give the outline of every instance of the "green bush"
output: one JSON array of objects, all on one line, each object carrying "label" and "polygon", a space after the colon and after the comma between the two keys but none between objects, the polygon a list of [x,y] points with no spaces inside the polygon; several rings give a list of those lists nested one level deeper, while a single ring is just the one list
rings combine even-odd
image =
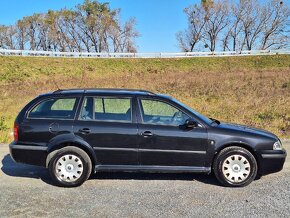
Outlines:
[{"label": "green bush", "polygon": [[9,129],[6,125],[5,121],[5,117],[3,116],[1,116],[0,119],[0,131],[4,131]]}]

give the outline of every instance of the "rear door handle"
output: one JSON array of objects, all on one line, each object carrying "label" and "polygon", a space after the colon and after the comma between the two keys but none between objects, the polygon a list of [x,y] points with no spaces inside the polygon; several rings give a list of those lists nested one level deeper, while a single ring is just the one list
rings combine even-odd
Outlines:
[{"label": "rear door handle", "polygon": [[92,131],[88,128],[82,128],[84,129],[80,129],[79,132],[83,134],[88,134]]},{"label": "rear door handle", "polygon": [[153,135],[154,134],[150,131],[143,131],[145,132],[141,133],[142,136],[147,137],[152,137]]}]

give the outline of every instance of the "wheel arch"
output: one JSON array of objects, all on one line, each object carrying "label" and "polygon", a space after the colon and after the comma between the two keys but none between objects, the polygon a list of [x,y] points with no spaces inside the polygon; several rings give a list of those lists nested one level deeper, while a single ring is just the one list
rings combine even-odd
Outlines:
[{"label": "wheel arch", "polygon": [[63,137],[59,140],[53,140],[53,142],[48,144],[48,154],[46,160],[46,167],[48,167],[48,165],[51,159],[55,154],[59,150],[65,147],[72,146],[76,147],[81,149],[87,153],[91,161],[93,166],[97,163],[97,159],[94,151],[92,147],[86,142],[74,136],[73,138],[71,135],[67,137]]},{"label": "wheel arch", "polygon": [[215,152],[214,156],[211,163],[211,166],[213,166],[213,161],[214,163],[215,159],[220,152],[224,149],[228,147],[232,147],[234,146],[241,147],[247,150],[253,155],[256,160],[258,168],[258,174],[259,172],[260,166],[259,159],[253,147],[250,145],[244,142],[228,142],[230,143],[226,143],[218,147]]}]

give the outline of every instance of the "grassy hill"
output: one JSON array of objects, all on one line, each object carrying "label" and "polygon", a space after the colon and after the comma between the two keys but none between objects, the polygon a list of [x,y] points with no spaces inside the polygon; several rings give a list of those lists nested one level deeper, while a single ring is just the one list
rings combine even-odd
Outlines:
[{"label": "grassy hill", "polygon": [[25,104],[36,96],[41,93],[55,90],[59,88],[98,87],[130,88],[145,89],[156,92],[172,95],[205,115],[224,121],[241,123],[266,129],[271,131],[283,138],[290,138],[290,55],[276,55],[272,56],[206,58],[168,59],[88,59],[29,57],[0,57],[0,142],[8,142],[13,138],[10,134],[16,115]]}]

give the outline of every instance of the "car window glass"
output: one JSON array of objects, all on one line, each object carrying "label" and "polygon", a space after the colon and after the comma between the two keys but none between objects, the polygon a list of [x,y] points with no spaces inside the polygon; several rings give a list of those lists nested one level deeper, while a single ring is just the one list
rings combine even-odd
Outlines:
[{"label": "car window glass", "polygon": [[94,100],[94,104],[95,112],[101,113],[105,112],[104,111],[103,102],[102,104],[103,100],[104,99],[99,98],[95,98]]},{"label": "car window glass", "polygon": [[74,107],[76,99],[59,99],[57,100],[53,103],[53,104],[51,108],[51,110],[68,110],[72,111]]},{"label": "car window glass", "polygon": [[76,98],[54,98],[56,99],[51,99],[45,100],[43,101],[33,108],[28,117],[31,118],[54,118],[69,119],[73,119],[75,114],[75,112]]},{"label": "car window glass", "polygon": [[132,120],[131,117],[132,117],[131,112],[131,99],[127,98],[121,98],[99,97],[87,97],[85,100],[81,113],[81,119],[88,120],[111,121],[116,121],[127,122]]},{"label": "car window glass", "polygon": [[88,97],[86,98],[85,98],[82,108],[80,115],[80,119],[85,120],[92,120],[93,118],[93,103],[94,105],[93,100],[94,100],[93,97]]},{"label": "car window glass", "polygon": [[185,123],[186,119],[190,118],[185,114],[183,112],[167,103],[155,100],[143,99],[142,98],[141,103],[143,113],[142,115],[144,124],[145,123],[153,124],[170,125],[181,125]]}]

